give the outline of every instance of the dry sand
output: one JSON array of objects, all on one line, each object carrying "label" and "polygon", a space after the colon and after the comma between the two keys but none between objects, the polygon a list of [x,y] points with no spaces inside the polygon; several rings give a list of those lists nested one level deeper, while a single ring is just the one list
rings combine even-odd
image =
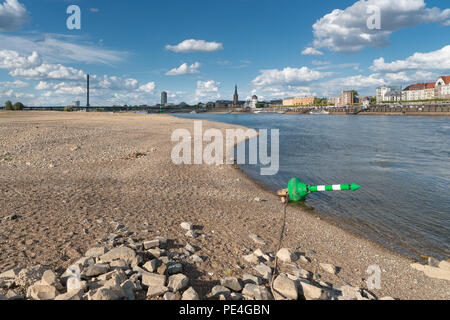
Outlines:
[{"label": "dry sand", "polygon": [[[236,166],[174,166],[170,156],[174,144],[170,140],[172,132],[179,128],[193,129],[193,121],[168,116],[123,114],[25,112],[0,112],[0,162],[0,272],[13,268],[41,264],[54,268],[65,268],[102,238],[113,232],[111,221],[121,222],[134,232],[137,238],[150,239],[159,236],[187,240],[179,224],[184,221],[191,221],[204,236],[189,242],[202,248],[201,255],[208,258],[190,277],[200,286],[211,287],[230,269],[236,276],[253,270],[247,267],[242,270],[236,266],[248,249],[254,250],[261,247],[248,238],[249,232],[255,233],[266,241],[265,251],[273,252],[277,249],[283,211],[283,206],[277,197],[246,177]],[[288,206],[286,235],[283,245],[304,253],[312,259],[312,263],[296,262],[303,268],[322,275],[322,280],[338,285],[347,283],[364,288],[367,268],[377,263],[382,269],[382,289],[373,291],[378,297],[389,296],[402,299],[450,299],[449,282],[430,278],[410,267],[412,261],[342,229],[295,206]],[[330,263],[342,268],[337,277],[320,271],[317,263]],[[204,122],[204,126],[222,129],[235,127],[230,125]],[[15,220],[3,219],[12,215],[18,216]],[[266,201],[254,201],[257,197]]]}]

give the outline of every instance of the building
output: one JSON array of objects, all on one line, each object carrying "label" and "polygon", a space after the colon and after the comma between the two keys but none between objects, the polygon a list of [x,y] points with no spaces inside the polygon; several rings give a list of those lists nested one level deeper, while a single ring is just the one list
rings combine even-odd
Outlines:
[{"label": "building", "polygon": [[330,105],[338,106],[340,103],[340,97],[331,97],[327,99],[327,104]]},{"label": "building", "polygon": [[80,101],[73,101],[73,106],[79,108],[81,104]]},{"label": "building", "polygon": [[314,97],[304,97],[302,98],[287,98],[283,100],[283,106],[313,106],[316,98]]},{"label": "building", "polygon": [[342,106],[347,106],[351,105],[356,102],[355,92],[353,91],[343,91],[340,98],[339,105]]},{"label": "building", "polygon": [[252,109],[256,109],[257,107],[258,101],[258,97],[255,95],[253,95],[251,102],[251,107]]},{"label": "building", "polygon": [[377,103],[381,103],[387,101],[398,101],[402,100],[402,86],[381,86],[376,89],[376,97]]},{"label": "building", "polygon": [[235,107],[239,106],[239,98],[237,84],[235,87],[235,92],[233,98],[233,106]]},{"label": "building", "polygon": [[161,94],[161,104],[162,106],[166,106],[168,102],[168,96],[167,92],[163,91]]},{"label": "building", "polygon": [[440,77],[439,77],[435,84],[435,96],[439,98],[450,99],[450,76],[442,76]]}]

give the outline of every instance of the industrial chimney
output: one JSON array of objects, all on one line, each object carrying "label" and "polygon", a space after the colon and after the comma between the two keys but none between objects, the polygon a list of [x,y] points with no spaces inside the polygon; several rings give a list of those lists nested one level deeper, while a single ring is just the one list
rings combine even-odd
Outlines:
[{"label": "industrial chimney", "polygon": [[87,107],[90,107],[90,76],[88,73],[87,78]]}]

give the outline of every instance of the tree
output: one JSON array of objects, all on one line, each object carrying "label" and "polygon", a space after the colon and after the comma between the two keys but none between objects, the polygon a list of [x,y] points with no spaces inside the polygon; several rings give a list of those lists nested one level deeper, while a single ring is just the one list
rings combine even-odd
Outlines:
[{"label": "tree", "polygon": [[73,110],[73,106],[66,106],[64,109],[65,112],[72,112]]},{"label": "tree", "polygon": [[13,109],[13,110],[18,111],[23,109],[24,107],[24,105],[20,102],[18,102],[14,104]]},{"label": "tree", "polygon": [[9,100],[5,102],[5,110],[13,110],[13,106],[11,100],[10,102]]}]

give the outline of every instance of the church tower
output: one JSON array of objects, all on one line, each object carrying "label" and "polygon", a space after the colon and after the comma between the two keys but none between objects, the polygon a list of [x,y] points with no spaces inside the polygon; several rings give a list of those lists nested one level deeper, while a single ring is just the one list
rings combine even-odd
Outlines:
[{"label": "church tower", "polygon": [[239,99],[237,85],[235,87],[235,91],[233,99],[233,106],[237,107],[239,104]]}]

